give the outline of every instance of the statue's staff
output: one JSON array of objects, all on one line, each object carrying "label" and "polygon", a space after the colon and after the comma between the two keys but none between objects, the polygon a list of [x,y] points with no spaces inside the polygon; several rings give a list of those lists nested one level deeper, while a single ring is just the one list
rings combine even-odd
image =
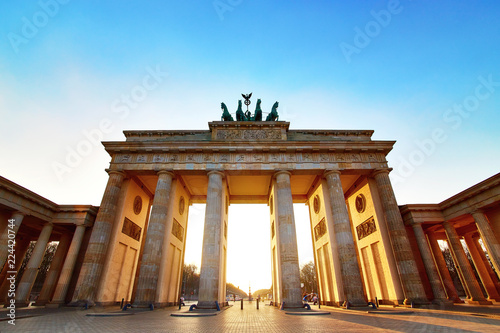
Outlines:
[{"label": "statue's staff", "polygon": [[245,100],[244,104],[247,106],[247,112],[249,112],[248,107],[251,103],[250,99],[252,95],[252,93],[248,94],[242,94],[242,96]]}]

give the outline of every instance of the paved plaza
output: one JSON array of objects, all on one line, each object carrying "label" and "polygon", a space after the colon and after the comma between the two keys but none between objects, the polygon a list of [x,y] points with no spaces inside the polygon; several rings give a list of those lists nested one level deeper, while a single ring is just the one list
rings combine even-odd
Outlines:
[{"label": "paved plaza", "polygon": [[[260,309],[256,310],[256,302],[245,302],[243,311],[239,302],[214,316],[196,317],[175,317],[170,315],[186,312],[188,307],[184,307],[180,311],[176,306],[153,311],[135,310],[121,311],[116,307],[86,310],[71,308],[64,308],[55,310],[40,308],[18,310],[15,326],[10,325],[5,319],[7,313],[5,308],[1,310],[0,332],[67,332],[71,333],[82,332],[188,332],[192,333],[207,332],[368,332],[500,332],[500,305],[475,307],[459,305],[447,310],[408,309],[402,308],[382,308],[376,313],[358,310],[348,310],[322,306],[321,311],[330,312],[325,315],[294,315],[270,306],[260,303]],[[317,306],[312,306],[312,310],[318,310]]]}]

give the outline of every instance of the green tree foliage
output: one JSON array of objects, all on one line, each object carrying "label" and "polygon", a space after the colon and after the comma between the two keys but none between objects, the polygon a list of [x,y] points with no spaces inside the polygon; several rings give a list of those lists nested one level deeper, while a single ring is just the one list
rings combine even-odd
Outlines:
[{"label": "green tree foliage", "polygon": [[[32,293],[40,292],[51,264],[59,243],[57,242],[51,242],[47,245],[44,256],[40,265],[38,273],[34,284],[32,289]],[[29,246],[22,264],[18,272],[16,284],[20,281],[33,252],[36,242],[32,241]]]},{"label": "green tree foliage", "polygon": [[[227,296],[232,295],[236,295],[240,297],[248,297],[248,294],[246,293],[242,290],[230,283],[226,283],[226,294]],[[252,293],[252,297],[255,297],[254,293]]]},{"label": "green tree foliage", "polygon": [[258,298],[260,296],[261,298],[265,298],[269,295],[271,295],[273,294],[273,290],[271,285],[271,288],[267,289],[260,289],[252,293],[252,294],[254,298]]},{"label": "green tree foliage", "polygon": [[190,300],[198,298],[199,286],[200,277],[197,266],[193,264],[187,265],[184,264],[183,269],[182,286],[181,291],[181,295],[185,297],[185,299]]},{"label": "green tree foliage", "polygon": [[302,266],[300,272],[300,277],[301,283],[305,286],[301,289],[303,293],[316,293],[318,292],[317,285],[317,281],[315,265],[313,261],[310,261]]}]

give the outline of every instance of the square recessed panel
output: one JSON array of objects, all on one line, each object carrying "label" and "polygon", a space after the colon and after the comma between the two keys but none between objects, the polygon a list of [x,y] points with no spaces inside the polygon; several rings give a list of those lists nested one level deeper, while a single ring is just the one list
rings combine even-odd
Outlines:
[{"label": "square recessed panel", "polygon": [[230,195],[267,195],[269,191],[269,187],[271,182],[271,176],[255,176],[228,176],[229,189]]},{"label": "square recessed panel", "polygon": [[158,180],[158,176],[154,175],[141,175],[137,177],[147,188],[150,192],[154,195],[156,188],[156,187]]},{"label": "square recessed panel", "polygon": [[192,175],[188,176],[182,176],[182,177],[188,188],[191,195],[206,195],[207,193],[208,181],[208,176],[200,175]]},{"label": "square recessed panel", "polygon": [[291,187],[292,195],[306,195],[312,187],[313,185],[314,180],[316,179],[316,175],[292,175],[291,178]]},{"label": "square recessed panel", "polygon": [[355,182],[360,176],[358,175],[341,175],[341,182],[343,190],[344,193],[349,190],[349,189]]}]

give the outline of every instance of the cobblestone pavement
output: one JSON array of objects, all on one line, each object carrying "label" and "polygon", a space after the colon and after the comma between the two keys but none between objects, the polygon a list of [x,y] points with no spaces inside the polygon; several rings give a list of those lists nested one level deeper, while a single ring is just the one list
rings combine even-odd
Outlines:
[{"label": "cobblestone pavement", "polygon": [[[243,311],[238,303],[215,316],[207,317],[172,317],[171,313],[179,313],[178,307],[173,307],[149,311],[127,310],[127,316],[117,308],[95,309],[86,310],[69,308],[56,310],[40,309],[18,310],[15,326],[9,324],[5,319],[7,314],[6,309],[0,310],[0,332],[66,332],[70,333],[85,332],[181,332],[185,333],[212,332],[323,332],[482,332],[500,332],[500,305],[493,306],[469,313],[470,308],[455,308],[445,311],[417,309],[396,309],[388,308],[374,315],[365,311],[348,310],[322,306],[320,310],[331,312],[326,315],[290,315],[273,307],[261,303],[258,311],[255,302],[245,302]],[[179,311],[188,311],[186,307]],[[111,316],[94,316],[108,314]]]}]

